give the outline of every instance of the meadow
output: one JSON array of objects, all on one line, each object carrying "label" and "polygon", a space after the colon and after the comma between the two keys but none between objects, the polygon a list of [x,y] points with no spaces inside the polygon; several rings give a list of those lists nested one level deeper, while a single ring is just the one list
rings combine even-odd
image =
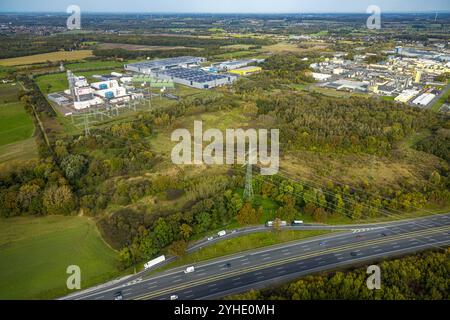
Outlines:
[{"label": "meadow", "polygon": [[33,134],[34,130],[34,126],[31,118],[27,113],[22,102],[19,101],[17,94],[19,90],[18,85],[8,84],[2,84],[0,87],[0,146],[6,145],[30,138]]},{"label": "meadow", "polygon": [[83,217],[48,216],[46,217],[25,217],[5,219],[0,219],[0,299],[49,299],[59,297],[69,293],[66,287],[67,274],[66,270],[69,265],[78,265],[81,269],[81,282],[82,288],[86,288],[97,283],[108,280],[118,275],[115,257],[116,253],[102,240],[93,221]]},{"label": "meadow", "polygon": [[14,58],[2,59],[0,61],[0,66],[14,66],[27,65],[41,63],[49,61],[53,62],[62,61],[70,61],[84,59],[92,56],[92,50],[78,50],[74,51],[60,51],[42,54],[33,55]]}]

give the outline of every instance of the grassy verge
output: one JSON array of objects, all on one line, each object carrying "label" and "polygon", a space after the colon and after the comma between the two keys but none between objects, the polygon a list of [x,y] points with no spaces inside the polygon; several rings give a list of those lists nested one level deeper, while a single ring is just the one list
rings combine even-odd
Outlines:
[{"label": "grassy verge", "polygon": [[450,90],[447,90],[433,105],[431,108],[432,111],[435,112],[439,112],[443,104],[446,102],[450,95]]},{"label": "grassy verge", "polygon": [[66,272],[67,266],[74,265],[81,267],[81,287],[85,288],[108,280],[119,275],[116,263],[116,253],[101,238],[94,223],[87,218],[79,217],[47,216],[38,218],[28,217],[5,219],[0,219],[0,299],[46,299],[55,298],[69,293],[66,287],[66,282],[69,275]]}]

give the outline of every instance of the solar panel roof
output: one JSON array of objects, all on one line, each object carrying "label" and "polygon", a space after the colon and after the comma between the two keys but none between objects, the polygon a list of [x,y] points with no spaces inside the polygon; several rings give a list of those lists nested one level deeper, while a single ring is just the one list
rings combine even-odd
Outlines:
[{"label": "solar panel roof", "polygon": [[211,74],[205,71],[197,69],[176,68],[174,69],[166,70],[160,73],[171,77],[197,82],[208,82],[216,80],[228,78],[228,76],[226,75],[215,74]]},{"label": "solar panel roof", "polygon": [[146,68],[151,69],[162,68],[170,66],[185,64],[198,63],[204,60],[204,58],[198,57],[186,56],[182,56],[184,57],[179,57],[164,59],[159,60],[145,61],[129,64],[129,66],[131,66],[143,69]]}]

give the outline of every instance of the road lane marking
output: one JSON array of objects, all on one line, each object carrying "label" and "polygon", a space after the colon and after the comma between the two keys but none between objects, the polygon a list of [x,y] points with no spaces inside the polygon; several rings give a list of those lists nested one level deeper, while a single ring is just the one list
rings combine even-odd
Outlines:
[{"label": "road lane marking", "polygon": [[[407,239],[413,236],[417,237],[417,236],[426,234],[431,233],[436,233],[438,229],[450,229],[449,225],[444,227],[438,228],[431,230],[424,230],[416,233],[412,232],[408,232],[408,233],[371,241],[364,243],[358,243],[346,246],[343,246],[340,248],[327,249],[303,256],[284,260],[282,261],[274,261],[265,265],[262,265],[247,269],[248,270],[238,270],[228,274],[218,276],[214,276],[198,281],[194,283],[190,283],[184,284],[187,286],[192,285],[196,285],[216,279],[220,278],[225,279],[233,274],[240,274],[246,271],[251,271],[251,269],[264,269],[274,265],[282,263],[283,264],[290,260],[308,257],[328,252],[332,250],[341,249],[339,250],[345,251],[354,248],[366,247],[373,243],[388,243],[393,240]],[[138,297],[135,299],[147,299],[158,295],[164,293],[163,292],[159,293],[155,293],[155,294]],[[172,288],[164,289],[169,292]]]},{"label": "road lane marking", "polygon": [[[445,227],[423,230],[419,232],[409,232],[402,234],[364,242],[355,243],[340,247],[326,249],[305,255],[298,256],[287,259],[279,260],[242,270],[238,270],[225,274],[217,276],[214,276],[193,282],[189,282],[183,285],[187,287],[201,284],[220,279],[225,279],[234,275],[241,274],[257,270],[266,269],[277,265],[289,263],[299,259],[303,259],[323,254],[330,252],[331,253],[336,250],[345,251],[357,248],[364,248],[376,243],[380,244],[385,243],[389,243],[393,240],[407,239],[413,237],[418,237],[418,236],[430,233],[435,233],[442,229],[449,230],[450,226],[445,226]],[[169,292],[175,288],[168,288],[152,294],[148,294],[135,298],[138,299],[148,299],[159,296],[165,292]]]}]

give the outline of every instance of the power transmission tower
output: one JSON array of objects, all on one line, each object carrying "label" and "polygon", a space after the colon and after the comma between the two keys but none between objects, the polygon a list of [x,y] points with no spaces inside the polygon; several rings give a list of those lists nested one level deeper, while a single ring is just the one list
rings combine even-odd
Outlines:
[{"label": "power transmission tower", "polygon": [[250,150],[248,154],[247,160],[245,165],[247,166],[246,175],[245,188],[243,196],[245,201],[251,202],[252,201],[254,196],[253,183],[253,156],[254,150]]},{"label": "power transmission tower", "polygon": [[89,121],[88,112],[84,112],[84,122],[85,136],[89,136],[90,134]]}]

